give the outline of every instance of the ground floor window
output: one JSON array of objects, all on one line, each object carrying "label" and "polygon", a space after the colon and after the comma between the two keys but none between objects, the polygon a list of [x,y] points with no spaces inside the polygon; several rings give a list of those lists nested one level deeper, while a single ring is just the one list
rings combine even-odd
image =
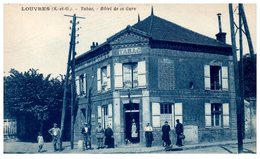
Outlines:
[{"label": "ground floor window", "polygon": [[205,126],[208,127],[229,127],[229,104],[227,103],[205,103]]},{"label": "ground floor window", "polygon": [[168,121],[168,123],[173,129],[175,126],[175,120],[178,119],[179,119],[182,124],[183,117],[182,116],[182,103],[158,103],[154,102],[153,104],[152,102],[152,126],[155,127],[161,127],[163,126],[165,121]]},{"label": "ground floor window", "polygon": [[108,104],[108,105],[99,106],[97,107],[98,109],[98,122],[100,122],[103,128],[106,128],[108,124],[109,125],[110,125],[111,128],[114,128],[112,127],[113,125],[112,121],[113,117],[112,108],[112,104]]}]

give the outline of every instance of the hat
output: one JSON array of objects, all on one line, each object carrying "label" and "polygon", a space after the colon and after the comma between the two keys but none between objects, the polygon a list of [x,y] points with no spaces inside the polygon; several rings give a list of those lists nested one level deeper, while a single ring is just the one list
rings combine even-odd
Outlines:
[{"label": "hat", "polygon": [[87,121],[86,123],[85,121],[84,125],[88,125]]},{"label": "hat", "polygon": [[165,123],[168,123],[168,121],[165,121]]}]

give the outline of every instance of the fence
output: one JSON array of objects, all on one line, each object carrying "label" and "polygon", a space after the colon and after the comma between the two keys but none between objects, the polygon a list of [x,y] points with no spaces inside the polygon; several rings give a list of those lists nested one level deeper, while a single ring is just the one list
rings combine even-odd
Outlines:
[{"label": "fence", "polygon": [[17,123],[15,119],[4,119],[4,138],[7,139],[11,138],[15,138],[17,133]]}]

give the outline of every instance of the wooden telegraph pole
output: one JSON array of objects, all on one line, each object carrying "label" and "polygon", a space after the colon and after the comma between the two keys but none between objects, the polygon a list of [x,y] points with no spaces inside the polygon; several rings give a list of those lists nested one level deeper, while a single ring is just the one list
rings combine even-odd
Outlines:
[{"label": "wooden telegraph pole", "polygon": [[242,115],[241,108],[241,100],[240,95],[239,78],[239,71],[237,57],[236,39],[235,35],[234,24],[233,8],[232,4],[229,4],[230,25],[231,35],[232,47],[233,59],[234,67],[235,85],[236,102],[237,108],[237,131],[238,149],[238,153],[241,153],[243,149],[243,141],[242,126],[243,122],[241,116]]},{"label": "wooden telegraph pole", "polygon": [[71,149],[75,148],[74,147],[74,110],[76,102],[76,96],[75,78],[75,59],[76,53],[75,49],[76,41],[76,24],[78,24],[76,21],[77,18],[86,19],[83,17],[79,17],[74,14],[73,16],[69,15],[65,15],[63,16],[72,17],[72,19],[71,24],[72,22],[71,32],[70,37],[71,35],[70,42],[69,53],[68,58],[66,75],[65,80],[63,96],[63,103],[61,119],[61,141],[60,148],[62,148],[62,136],[64,133],[64,125],[66,108],[67,104],[66,99],[67,99],[68,83],[69,78],[71,75]]},{"label": "wooden telegraph pole", "polygon": [[[243,64],[243,38],[242,33],[246,34],[249,49],[251,58],[253,62],[253,66],[251,67],[255,68],[256,64],[255,58],[254,51],[249,30],[244,10],[243,4],[239,4],[238,6],[239,24],[238,26],[235,24],[232,4],[229,4],[230,25],[231,35],[233,57],[233,59],[235,74],[235,88],[236,94],[237,114],[237,131],[238,149],[238,153],[242,153],[243,151],[243,141],[245,129],[244,124],[245,124],[244,119],[244,74],[243,69],[244,71]],[[237,58],[236,37],[235,33],[238,29],[239,31],[239,37],[240,65],[240,72],[239,69]],[[235,26],[237,30],[235,32],[234,26]],[[242,26],[243,25],[245,30],[243,30]]]}]

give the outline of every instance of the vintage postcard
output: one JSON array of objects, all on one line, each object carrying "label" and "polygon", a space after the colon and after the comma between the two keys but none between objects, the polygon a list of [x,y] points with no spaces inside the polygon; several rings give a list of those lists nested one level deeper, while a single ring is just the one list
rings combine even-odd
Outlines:
[{"label": "vintage postcard", "polygon": [[3,106],[4,110],[3,123],[3,154],[10,154],[170,154],[256,154],[256,38],[256,3],[244,4],[201,4],[150,3],[140,4],[122,3],[118,4],[92,3],[71,4],[53,3],[32,4],[26,3],[4,3],[3,8],[4,50],[3,81]]}]

